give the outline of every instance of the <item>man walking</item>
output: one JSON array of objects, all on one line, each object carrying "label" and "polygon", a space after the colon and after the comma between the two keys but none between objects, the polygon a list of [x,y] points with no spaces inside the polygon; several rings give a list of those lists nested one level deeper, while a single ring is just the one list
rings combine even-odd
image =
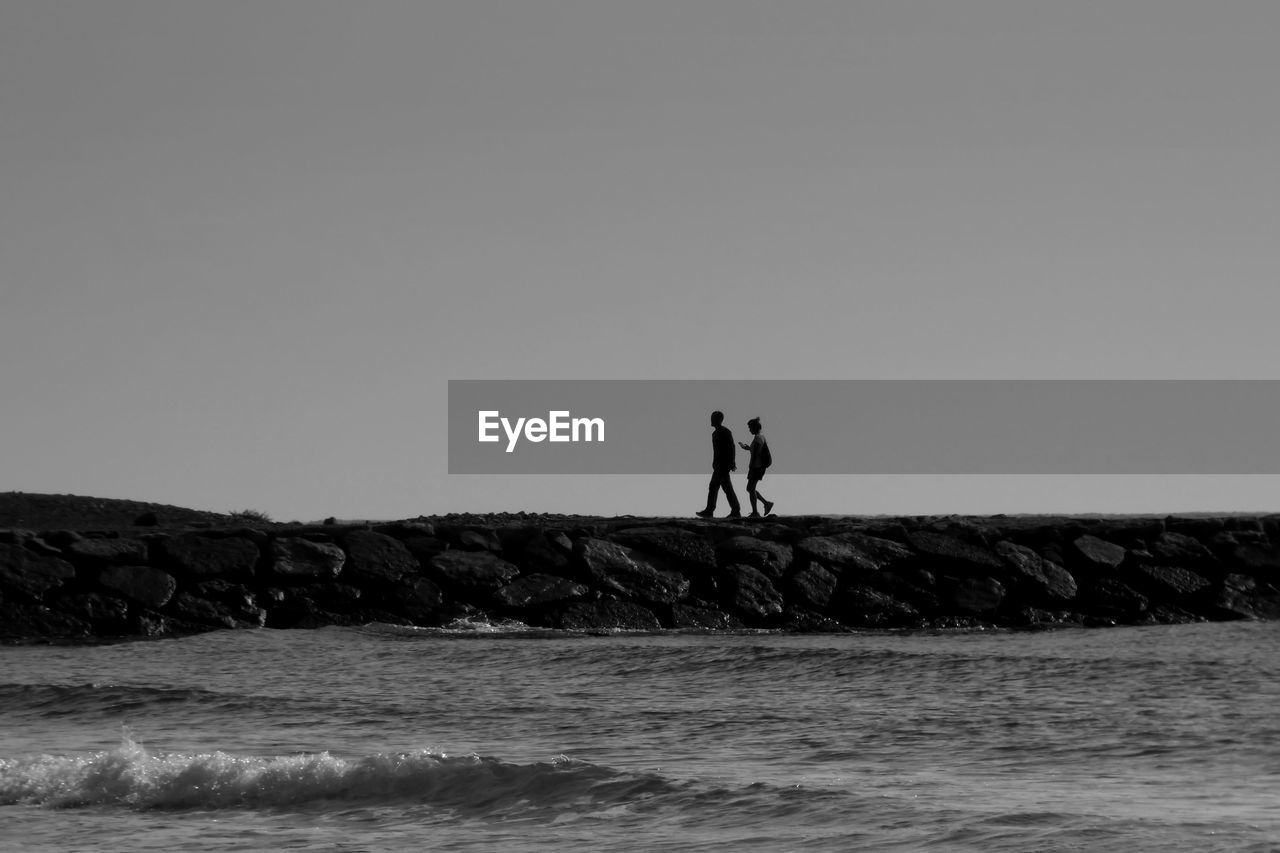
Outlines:
[{"label": "man walking", "polygon": [[730,472],[736,469],[735,444],[731,431],[723,425],[724,416],[722,412],[716,411],[711,414],[711,422],[713,429],[713,473],[709,484],[707,504],[705,509],[696,513],[698,517],[708,518],[713,516],[716,506],[719,491],[723,489],[731,510],[727,518],[741,518],[740,505],[730,479]]}]

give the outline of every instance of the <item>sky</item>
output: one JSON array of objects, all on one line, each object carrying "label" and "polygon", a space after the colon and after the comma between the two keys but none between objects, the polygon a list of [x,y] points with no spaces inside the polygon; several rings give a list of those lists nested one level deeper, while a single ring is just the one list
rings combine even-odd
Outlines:
[{"label": "sky", "polygon": [[[466,510],[681,515],[701,508],[708,471],[679,476],[452,476],[447,473],[447,380],[456,379],[1275,379],[1280,152],[1280,4],[1157,0],[644,1],[2,0],[0,22],[0,490],[88,494],[227,511],[252,508],[278,519],[399,518]],[[1265,476],[789,476],[775,469],[769,490],[781,513],[1155,512],[1280,509],[1280,478]],[[689,440],[710,445],[708,423],[697,421]]]}]

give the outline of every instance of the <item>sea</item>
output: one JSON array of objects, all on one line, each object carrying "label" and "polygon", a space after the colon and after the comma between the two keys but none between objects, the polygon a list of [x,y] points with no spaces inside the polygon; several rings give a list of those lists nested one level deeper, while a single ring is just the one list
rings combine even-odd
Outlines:
[{"label": "sea", "polygon": [[9,851],[802,851],[1280,851],[1280,623],[1238,622],[1017,632],[877,632],[821,636],[752,632],[574,634],[468,622],[437,630],[380,625],[312,630],[239,630],[173,639],[76,646],[0,646],[0,848]]}]

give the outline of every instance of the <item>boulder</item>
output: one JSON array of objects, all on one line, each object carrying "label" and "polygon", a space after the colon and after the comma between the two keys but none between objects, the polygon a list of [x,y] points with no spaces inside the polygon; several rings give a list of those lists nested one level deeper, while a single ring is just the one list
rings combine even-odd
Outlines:
[{"label": "boulder", "polygon": [[760,624],[781,613],[784,605],[784,600],[767,575],[755,567],[741,564],[735,564],[725,568],[724,573],[728,581],[730,595],[729,606],[748,624]]},{"label": "boulder", "polygon": [[797,550],[809,559],[817,562],[834,571],[846,568],[867,572],[875,572],[910,561],[915,555],[911,550],[896,542],[860,533],[845,533],[827,537],[807,537],[798,543]]},{"label": "boulder", "polygon": [[441,539],[433,536],[419,534],[404,537],[399,540],[418,562],[422,566],[427,566],[434,557],[448,549],[447,543]]},{"label": "boulder", "polygon": [[793,549],[789,545],[748,536],[735,536],[716,544],[714,551],[715,558],[722,565],[748,565],[758,569],[774,581],[780,580],[793,562]]},{"label": "boulder", "polygon": [[355,582],[369,582],[394,583],[407,575],[419,573],[422,566],[403,543],[389,536],[370,530],[354,530],[346,533],[342,539],[347,558],[343,570],[344,576]]},{"label": "boulder", "polygon": [[355,613],[362,605],[363,593],[360,588],[347,584],[327,582],[304,585],[288,589],[281,604],[299,610],[311,609],[333,613]]},{"label": "boulder", "polygon": [[972,544],[954,536],[938,532],[925,530],[911,533],[908,538],[909,544],[924,560],[925,564],[935,569],[941,568],[970,576],[981,576],[1005,569],[1004,562],[986,546]]},{"label": "boulder", "polygon": [[1059,565],[1042,557],[1030,548],[1007,541],[1002,541],[995,544],[994,551],[1004,562],[1009,571],[1010,579],[1020,593],[1019,597],[1037,605],[1050,605],[1072,601],[1079,592],[1074,577]]},{"label": "boulder", "polygon": [[1197,609],[1214,619],[1233,620],[1280,619],[1280,595],[1273,589],[1261,589],[1254,578],[1240,574],[1228,574],[1219,586],[1202,591],[1199,597],[1200,605]]},{"label": "boulder", "polygon": [[1093,569],[1106,571],[1115,569],[1124,561],[1126,554],[1126,548],[1096,537],[1090,534],[1085,534],[1075,539],[1072,543],[1074,555],[1085,565]]},{"label": "boulder", "polygon": [[45,606],[7,603],[0,603],[0,636],[9,639],[20,639],[85,637],[93,634],[93,628],[90,623],[68,614],[52,610]]},{"label": "boulder", "polygon": [[1213,554],[1201,541],[1183,533],[1171,532],[1164,532],[1150,544],[1149,550],[1162,564],[1178,566],[1193,566],[1214,561]]},{"label": "boulder", "polygon": [[84,622],[92,624],[95,629],[111,631],[123,627],[128,617],[129,605],[123,599],[98,593],[86,593],[68,596],[58,601],[56,609]]},{"label": "boulder", "polygon": [[249,578],[253,576],[259,557],[259,547],[250,539],[232,536],[226,537],[195,534],[183,534],[175,537],[167,537],[159,540],[159,549],[166,567],[171,568],[178,576],[195,578],[214,577]]},{"label": "boulder", "polygon": [[278,575],[290,577],[331,579],[340,575],[347,556],[336,544],[291,537],[278,539],[271,543],[271,552],[274,572]]},{"label": "boulder", "polygon": [[672,628],[688,630],[727,630],[743,628],[742,621],[718,608],[697,606],[678,603],[672,606]]},{"label": "boulder", "polygon": [[435,577],[439,578],[443,584],[464,598],[477,595],[487,598],[518,576],[521,572],[515,565],[487,551],[464,551],[451,549],[435,556],[428,565]]},{"label": "boulder", "polygon": [[920,614],[914,607],[887,594],[862,584],[854,584],[840,596],[836,616],[845,625],[870,628],[893,628],[914,626],[920,622]]},{"label": "boulder", "polygon": [[521,560],[526,570],[533,575],[540,573],[562,575],[568,572],[573,545],[571,541],[561,533],[536,536],[526,543],[522,555]]},{"label": "boulder", "polygon": [[69,555],[91,563],[140,565],[148,562],[148,554],[147,543],[141,539],[123,538],[121,539],[80,539],[69,544],[66,549]]},{"label": "boulder", "polygon": [[395,596],[397,608],[415,623],[432,623],[444,605],[445,599],[439,586],[426,578],[410,576],[401,581]]},{"label": "boulder", "polygon": [[1006,592],[1005,587],[996,579],[989,577],[966,577],[958,580],[950,589],[951,600],[956,610],[963,614],[989,616],[999,609],[1005,598]]},{"label": "boulder", "polygon": [[589,578],[601,589],[617,593],[624,597],[651,603],[670,604],[685,598],[689,594],[690,581],[680,573],[657,568],[631,549],[602,539],[587,538],[578,542],[578,555],[585,567]]},{"label": "boulder", "polygon": [[716,552],[711,543],[703,536],[685,529],[673,527],[638,527],[621,530],[612,535],[612,540],[644,554],[656,557],[677,567],[692,571],[712,571],[716,566]]},{"label": "boulder", "polygon": [[837,588],[838,577],[819,563],[812,562],[804,568],[792,575],[787,582],[787,587],[792,599],[801,606],[822,611],[827,609]]},{"label": "boulder", "polygon": [[1210,583],[1207,579],[1187,569],[1175,566],[1151,565],[1140,565],[1133,572],[1135,584],[1145,589],[1153,595],[1167,601],[1193,595],[1209,587]]},{"label": "boulder", "polygon": [[75,579],[75,569],[71,564],[57,557],[34,553],[19,545],[11,544],[0,544],[0,588],[5,587],[22,593],[37,602],[48,592],[62,587]]},{"label": "boulder", "polygon": [[786,605],[780,619],[781,627],[788,632],[807,633],[848,633],[850,629],[829,616],[792,605]]},{"label": "boulder", "polygon": [[100,585],[146,607],[159,609],[169,602],[177,588],[176,579],[167,572],[147,566],[109,566],[100,572],[98,579]]},{"label": "boulder", "polygon": [[238,627],[238,623],[227,607],[182,591],[173,600],[171,609],[174,615],[185,621],[205,626],[230,629]]},{"label": "boulder", "polygon": [[554,575],[536,573],[520,577],[498,590],[494,599],[502,606],[513,608],[520,608],[540,606],[583,598],[590,591],[586,586]]},{"label": "boulder", "polygon": [[1116,621],[1129,622],[1139,621],[1148,610],[1149,603],[1147,598],[1126,584],[1113,578],[1105,577],[1093,581],[1083,588],[1080,601],[1085,607],[1088,615]]},{"label": "boulder", "polygon": [[266,621],[266,611],[258,605],[255,593],[249,587],[223,579],[216,579],[197,584],[193,594],[199,598],[215,602],[225,607],[239,626],[262,627]]},{"label": "boulder", "polygon": [[560,629],[582,631],[644,630],[659,630],[662,625],[651,610],[634,603],[612,599],[588,602],[584,601],[570,603],[549,616],[551,625]]}]

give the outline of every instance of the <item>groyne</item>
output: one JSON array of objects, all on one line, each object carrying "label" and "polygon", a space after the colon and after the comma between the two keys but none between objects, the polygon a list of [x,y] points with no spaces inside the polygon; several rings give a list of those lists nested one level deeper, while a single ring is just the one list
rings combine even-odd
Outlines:
[{"label": "groyne", "polygon": [[873,629],[1088,626],[1280,618],[1280,516],[1166,517],[787,517],[758,521],[522,515],[446,516],[380,524],[277,525],[89,530],[0,530],[0,637],[10,642],[174,635],[227,628],[310,628],[378,622],[432,626],[509,623],[575,631],[772,629],[810,633]]}]

